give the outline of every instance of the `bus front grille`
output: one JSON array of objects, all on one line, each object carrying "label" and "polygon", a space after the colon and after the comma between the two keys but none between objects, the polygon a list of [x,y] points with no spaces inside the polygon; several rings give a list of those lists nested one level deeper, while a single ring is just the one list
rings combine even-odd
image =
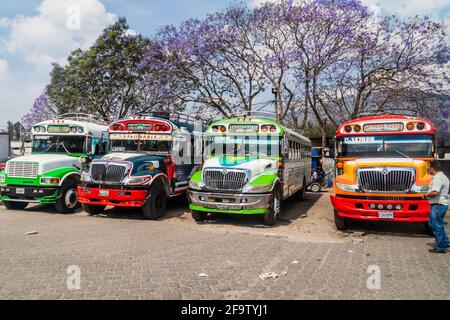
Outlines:
[{"label": "bus front grille", "polygon": [[11,161],[10,161],[7,166],[7,173],[9,177],[28,178],[36,178],[38,174],[38,163],[27,162]]},{"label": "bus front grille", "polygon": [[121,183],[124,178],[128,168],[126,164],[116,164],[105,162],[107,163],[92,163],[91,168],[91,177],[95,182],[104,183]]},{"label": "bus front grille", "polygon": [[241,191],[245,185],[248,181],[249,177],[246,171],[233,169],[234,170],[220,169],[205,169],[204,174],[204,179],[206,187],[211,190],[226,191]]},{"label": "bus front grille", "polygon": [[393,168],[385,167],[380,167],[378,168],[364,168],[358,169],[358,180],[360,186],[364,192],[379,192],[396,193],[409,192],[414,184],[415,176],[415,169],[411,168],[403,168],[397,167]]}]

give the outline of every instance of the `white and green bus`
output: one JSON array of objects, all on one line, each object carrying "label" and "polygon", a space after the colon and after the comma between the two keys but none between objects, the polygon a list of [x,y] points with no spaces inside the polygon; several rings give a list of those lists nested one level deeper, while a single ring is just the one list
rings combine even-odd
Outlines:
[{"label": "white and green bus", "polygon": [[76,192],[76,188],[80,180],[80,157],[102,154],[107,142],[103,140],[103,134],[108,127],[101,123],[97,123],[92,117],[78,114],[70,114],[57,119],[46,121],[36,124],[32,129],[32,155],[17,157],[7,162],[5,170],[0,172],[0,199],[7,209],[13,209],[17,210],[24,209],[29,203],[54,204],[60,213],[72,213],[78,205],[78,200]]},{"label": "white and green bus", "polygon": [[260,117],[238,117],[215,122],[210,125],[205,133],[206,147],[206,159],[198,172],[194,173],[190,180],[188,196],[193,217],[197,222],[207,219],[209,213],[254,214],[263,215],[265,225],[274,225],[281,210],[281,201],[294,195],[299,202],[305,200],[307,183],[309,182],[311,173],[311,141],[302,135],[284,126],[273,120]]}]

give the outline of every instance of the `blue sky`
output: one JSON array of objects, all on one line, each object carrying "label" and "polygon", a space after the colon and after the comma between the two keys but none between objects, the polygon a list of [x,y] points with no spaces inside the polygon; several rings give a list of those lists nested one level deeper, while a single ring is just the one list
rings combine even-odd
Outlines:
[{"label": "blue sky", "polygon": [[[120,16],[126,17],[132,29],[149,37],[160,27],[167,24],[175,24],[192,17],[201,17],[209,13],[225,8],[238,0],[78,0],[24,0],[18,1],[0,0],[0,127],[4,126],[7,120],[17,121],[27,112],[36,97],[41,93],[49,79],[50,64],[54,62],[65,63],[65,59],[72,50],[79,47],[86,49],[95,39],[104,27]],[[401,16],[428,15],[437,20],[450,21],[450,0],[363,0],[364,3],[382,14],[397,13]],[[80,10],[80,27],[69,30],[67,26],[67,18],[73,11],[67,12],[75,4]],[[244,0],[251,5],[257,5],[265,0]]]}]

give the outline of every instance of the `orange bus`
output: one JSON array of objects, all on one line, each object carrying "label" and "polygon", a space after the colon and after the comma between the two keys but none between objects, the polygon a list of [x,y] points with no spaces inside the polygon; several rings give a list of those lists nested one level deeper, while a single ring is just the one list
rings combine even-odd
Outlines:
[{"label": "orange bus", "polygon": [[430,233],[427,223],[430,209],[428,202],[423,196],[427,191],[432,177],[428,174],[429,162],[436,157],[436,128],[431,122],[422,118],[397,115],[381,115],[361,118],[349,121],[343,124],[338,128],[336,138],[336,174],[331,200],[334,207],[334,217],[336,228],[344,231],[347,227],[347,219],[354,219],[380,221],[394,221],[424,223],[427,232]]}]

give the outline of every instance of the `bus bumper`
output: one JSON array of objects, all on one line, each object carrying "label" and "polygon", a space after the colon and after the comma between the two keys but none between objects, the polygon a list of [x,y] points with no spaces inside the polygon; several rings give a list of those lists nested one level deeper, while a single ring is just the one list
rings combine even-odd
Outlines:
[{"label": "bus bumper", "polygon": [[190,190],[188,190],[187,195],[190,203],[189,208],[195,211],[202,211],[212,213],[218,212],[219,213],[246,214],[263,214],[267,212],[272,199],[272,194],[237,194],[215,193],[201,192]]},{"label": "bus bumper", "polygon": [[117,189],[95,188],[86,187],[78,186],[77,191],[79,202],[83,204],[102,205],[108,206],[125,207],[142,207],[146,201],[148,197],[148,190],[127,190]]},{"label": "bus bumper", "polygon": [[43,187],[35,186],[37,187],[14,186],[4,185],[0,187],[0,201],[23,202],[33,203],[48,204],[52,204],[56,203],[57,198],[59,194],[59,187]]},{"label": "bus bumper", "polygon": [[[427,222],[430,211],[430,206],[427,200],[364,200],[340,197],[335,195],[331,195],[331,201],[339,216],[347,218],[365,220],[389,221],[404,222]],[[393,213],[393,218],[380,218],[378,213],[387,213]],[[401,205],[403,209],[397,210],[395,209],[395,205]],[[368,206],[375,204],[377,209],[372,209]],[[392,205],[394,209],[387,209],[387,205]],[[379,205],[383,205],[383,209],[378,209]]]}]

